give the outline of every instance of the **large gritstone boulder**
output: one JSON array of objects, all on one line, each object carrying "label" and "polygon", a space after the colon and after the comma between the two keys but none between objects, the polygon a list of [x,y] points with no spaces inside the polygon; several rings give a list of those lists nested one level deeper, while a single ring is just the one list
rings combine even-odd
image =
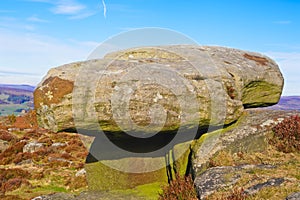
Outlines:
[{"label": "large gritstone boulder", "polygon": [[51,69],[34,91],[34,102],[38,117],[39,126],[55,131],[74,130],[79,126],[87,128],[96,121],[100,125],[102,130],[110,132],[127,131],[146,133],[161,131],[172,131],[181,128],[189,129],[193,127],[220,126],[234,122],[241,116],[244,108],[266,106],[276,104],[280,98],[283,86],[283,78],[278,66],[273,60],[261,54],[223,47],[178,45],[174,46],[144,47],[115,52],[107,55],[102,59],[72,63]]},{"label": "large gritstone boulder", "polygon": [[135,48],[107,54],[104,58],[100,59],[74,63],[51,69],[34,91],[34,102],[39,125],[55,132],[60,131],[76,131],[82,134],[91,135],[95,138],[91,146],[86,166],[88,184],[90,190],[112,190],[131,189],[142,190],[147,193],[148,189],[154,192],[157,200],[157,188],[175,178],[175,174],[186,175],[194,162],[190,161],[192,149],[191,141],[198,138],[204,133],[232,124],[242,116],[245,108],[266,106],[276,104],[279,100],[283,86],[283,78],[278,66],[273,60],[260,54],[230,48],[179,45]]}]

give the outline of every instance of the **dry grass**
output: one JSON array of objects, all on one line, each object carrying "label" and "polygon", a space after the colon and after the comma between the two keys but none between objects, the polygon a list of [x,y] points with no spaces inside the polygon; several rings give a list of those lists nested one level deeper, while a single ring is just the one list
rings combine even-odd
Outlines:
[{"label": "dry grass", "polygon": [[[85,159],[88,153],[78,134],[66,133],[56,133],[43,129],[37,127],[35,115],[30,113],[24,116],[17,117],[14,124],[8,123],[8,119],[4,117],[0,118],[0,139],[4,140],[8,142],[8,148],[0,152],[0,199],[12,199],[16,200],[21,199],[29,199],[41,195],[62,192],[78,193],[87,189],[87,184],[85,176],[79,177],[75,176],[76,172],[84,167]],[[43,143],[44,147],[32,153],[23,152],[23,146],[34,141]],[[65,144],[57,147],[50,146],[58,142]],[[13,131],[8,131],[8,128],[13,128]]]},{"label": "dry grass", "polygon": [[221,194],[216,194],[209,196],[210,197],[206,199],[213,200],[245,200],[249,197],[244,193],[244,189],[242,188],[234,187],[234,188],[224,192],[220,195]]},{"label": "dry grass", "polygon": [[25,185],[29,186],[30,184],[27,179],[28,178],[30,178],[30,174],[26,171],[18,168],[14,169],[0,169],[0,190],[2,194],[5,194],[7,192],[12,191],[19,188],[23,185]]},{"label": "dry grass", "polygon": [[[214,155],[215,156],[209,160],[209,167],[222,166],[236,166],[246,164],[252,164],[259,165],[257,164],[272,165],[276,167],[272,169],[265,169],[255,168],[251,170],[244,170],[241,175],[241,179],[237,183],[233,189],[229,188],[222,188],[207,198],[219,200],[228,199],[247,199],[251,200],[270,199],[284,199],[291,193],[300,191],[300,187],[299,183],[300,179],[300,116],[293,116],[283,120],[281,123],[277,124],[267,136],[269,142],[269,146],[265,151],[261,152],[246,153],[244,152],[233,153],[226,151],[220,151]],[[268,187],[264,188],[254,195],[248,196],[244,196],[242,190],[238,190],[235,188],[247,188],[256,184],[264,182],[272,178],[284,178],[285,182],[279,187]]]},{"label": "dry grass", "polygon": [[[260,164],[271,165],[276,166],[276,168],[270,169],[260,169],[244,170],[241,174],[241,178],[235,186],[235,188],[247,188],[256,184],[264,182],[271,178],[285,178],[286,181],[279,187],[268,187],[263,189],[253,196],[249,196],[245,199],[253,200],[264,199],[284,199],[290,194],[294,192],[300,191],[300,187],[299,183],[300,179],[300,172],[299,168],[300,164],[300,153],[285,153],[281,152],[275,147],[270,145],[265,152],[247,153],[240,152],[238,153],[234,153],[223,151],[218,153],[211,159],[210,163],[213,163],[213,166],[224,166],[228,165],[235,166],[246,164],[253,164],[257,165]],[[235,190],[235,192],[230,188],[221,188],[219,191],[208,197],[208,199],[226,199],[229,194],[238,194]]]}]

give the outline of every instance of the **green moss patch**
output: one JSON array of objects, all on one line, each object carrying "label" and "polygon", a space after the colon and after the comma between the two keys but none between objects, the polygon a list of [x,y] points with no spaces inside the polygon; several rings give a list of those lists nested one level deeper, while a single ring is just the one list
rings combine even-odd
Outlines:
[{"label": "green moss patch", "polygon": [[114,190],[121,190],[132,189],[138,186],[158,182],[163,183],[161,184],[167,183],[168,179],[167,178],[166,169],[164,168],[156,171],[144,173],[128,173],[114,169],[100,162],[86,164],[87,178],[89,190],[95,191]]},{"label": "green moss patch", "polygon": [[275,104],[279,101],[281,94],[282,89],[280,86],[268,83],[269,82],[261,81],[253,81],[248,84],[243,88],[242,95],[242,101],[244,105],[244,107],[248,108],[253,107],[267,106]]}]

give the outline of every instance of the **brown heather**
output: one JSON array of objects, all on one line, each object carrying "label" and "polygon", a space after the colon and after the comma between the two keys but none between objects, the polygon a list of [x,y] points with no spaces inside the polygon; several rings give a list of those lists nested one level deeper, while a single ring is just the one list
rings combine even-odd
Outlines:
[{"label": "brown heather", "polygon": [[30,174],[28,172],[21,169],[15,168],[17,169],[0,169],[0,191],[4,194],[9,191],[15,190],[23,185],[30,185],[30,183],[24,178],[29,178],[30,176]]},{"label": "brown heather", "polygon": [[280,123],[275,126],[272,130],[274,134],[273,133],[273,137],[269,140],[270,144],[271,144],[277,148],[277,150],[286,153],[296,152],[300,152],[300,116],[296,115],[285,119]]},{"label": "brown heather", "polygon": [[176,177],[176,179],[172,181],[169,185],[164,187],[163,190],[164,191],[160,194],[159,195],[159,200],[198,200],[196,191],[194,187],[193,181],[191,176],[179,177],[181,176],[177,174]]}]

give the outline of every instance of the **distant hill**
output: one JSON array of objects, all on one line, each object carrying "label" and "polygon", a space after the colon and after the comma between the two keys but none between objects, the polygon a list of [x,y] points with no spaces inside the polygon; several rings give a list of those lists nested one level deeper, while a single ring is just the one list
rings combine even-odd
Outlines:
[{"label": "distant hill", "polygon": [[275,106],[268,107],[265,109],[280,110],[300,110],[300,96],[282,96],[278,104],[274,105]]},{"label": "distant hill", "polygon": [[5,84],[0,84],[0,92],[2,88],[3,89],[10,89],[21,90],[33,92],[35,88],[35,86],[27,85],[21,85]]},{"label": "distant hill", "polygon": [[16,114],[16,115],[20,114],[23,110],[27,111],[28,110],[33,109],[33,92],[35,88],[34,86],[26,85],[18,85],[4,84],[0,84],[0,116],[5,115]]}]

